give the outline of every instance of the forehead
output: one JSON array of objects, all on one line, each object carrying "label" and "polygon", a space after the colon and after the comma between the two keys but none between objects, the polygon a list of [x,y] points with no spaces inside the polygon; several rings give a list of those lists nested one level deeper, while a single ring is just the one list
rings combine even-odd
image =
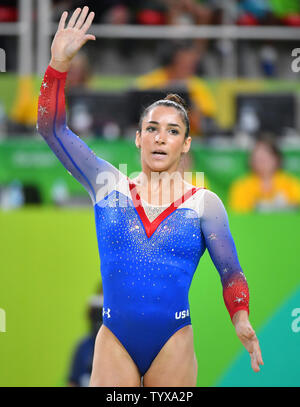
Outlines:
[{"label": "forehead", "polygon": [[171,123],[180,125],[184,125],[184,120],[183,122],[182,114],[179,110],[174,107],[168,106],[155,106],[157,107],[152,108],[146,115],[143,120],[143,123],[146,123],[150,121],[155,121],[162,124],[166,124]]},{"label": "forehead", "polygon": [[269,146],[263,143],[258,143],[255,147],[253,153],[254,154],[256,154],[265,153],[270,155],[274,155],[273,152]]}]

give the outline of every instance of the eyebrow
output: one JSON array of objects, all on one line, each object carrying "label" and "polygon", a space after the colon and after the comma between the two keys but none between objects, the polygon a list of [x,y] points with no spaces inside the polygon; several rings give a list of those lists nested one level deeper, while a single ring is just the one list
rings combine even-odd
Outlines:
[{"label": "eyebrow", "polygon": [[[178,124],[174,123],[168,123],[168,126],[178,127],[180,128],[182,127]],[[156,124],[158,125],[160,124],[156,121],[148,121],[148,123]]]}]

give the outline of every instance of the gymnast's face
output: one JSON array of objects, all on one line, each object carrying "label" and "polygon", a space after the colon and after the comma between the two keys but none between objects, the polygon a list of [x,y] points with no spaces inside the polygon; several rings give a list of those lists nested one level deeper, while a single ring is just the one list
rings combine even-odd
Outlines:
[{"label": "gymnast's face", "polygon": [[144,117],[141,128],[141,133],[137,130],[136,137],[136,146],[141,149],[141,159],[143,172],[149,171],[158,172],[166,171],[170,173],[177,170],[182,154],[189,152],[191,141],[191,136],[185,137],[186,126],[180,113],[176,108],[165,106],[156,106]]}]

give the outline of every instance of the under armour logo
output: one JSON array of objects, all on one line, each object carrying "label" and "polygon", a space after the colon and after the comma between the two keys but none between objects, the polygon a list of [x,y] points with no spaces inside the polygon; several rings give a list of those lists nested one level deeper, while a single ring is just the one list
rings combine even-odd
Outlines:
[{"label": "under armour logo", "polygon": [[112,317],[110,315],[110,310],[111,312],[110,307],[109,309],[108,307],[106,311],[104,307],[103,309],[103,313],[102,314],[104,317],[106,313],[107,317],[108,318]]}]

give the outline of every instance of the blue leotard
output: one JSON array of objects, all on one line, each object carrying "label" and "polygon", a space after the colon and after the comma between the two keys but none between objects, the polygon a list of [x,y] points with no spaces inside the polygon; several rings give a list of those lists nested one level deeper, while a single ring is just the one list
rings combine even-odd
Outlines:
[{"label": "blue leotard", "polygon": [[227,214],[223,204],[216,194],[206,189],[196,188],[191,185],[183,197],[164,209],[158,216],[150,220],[147,215],[134,183],[108,162],[96,156],[88,146],[66,126],[65,102],[64,91],[66,75],[48,67],[41,87],[37,129],[65,167],[87,190],[93,202],[100,259],[104,298],[103,315],[103,323],[117,337],[136,364],[143,376],[163,346],[176,331],[191,323],[191,319],[188,295],[191,282],[200,259],[207,247],[214,264],[219,273],[223,287],[223,297],[231,318],[239,310],[243,309],[249,311],[249,295],[247,282],[238,260],[236,249],[229,227]]}]

